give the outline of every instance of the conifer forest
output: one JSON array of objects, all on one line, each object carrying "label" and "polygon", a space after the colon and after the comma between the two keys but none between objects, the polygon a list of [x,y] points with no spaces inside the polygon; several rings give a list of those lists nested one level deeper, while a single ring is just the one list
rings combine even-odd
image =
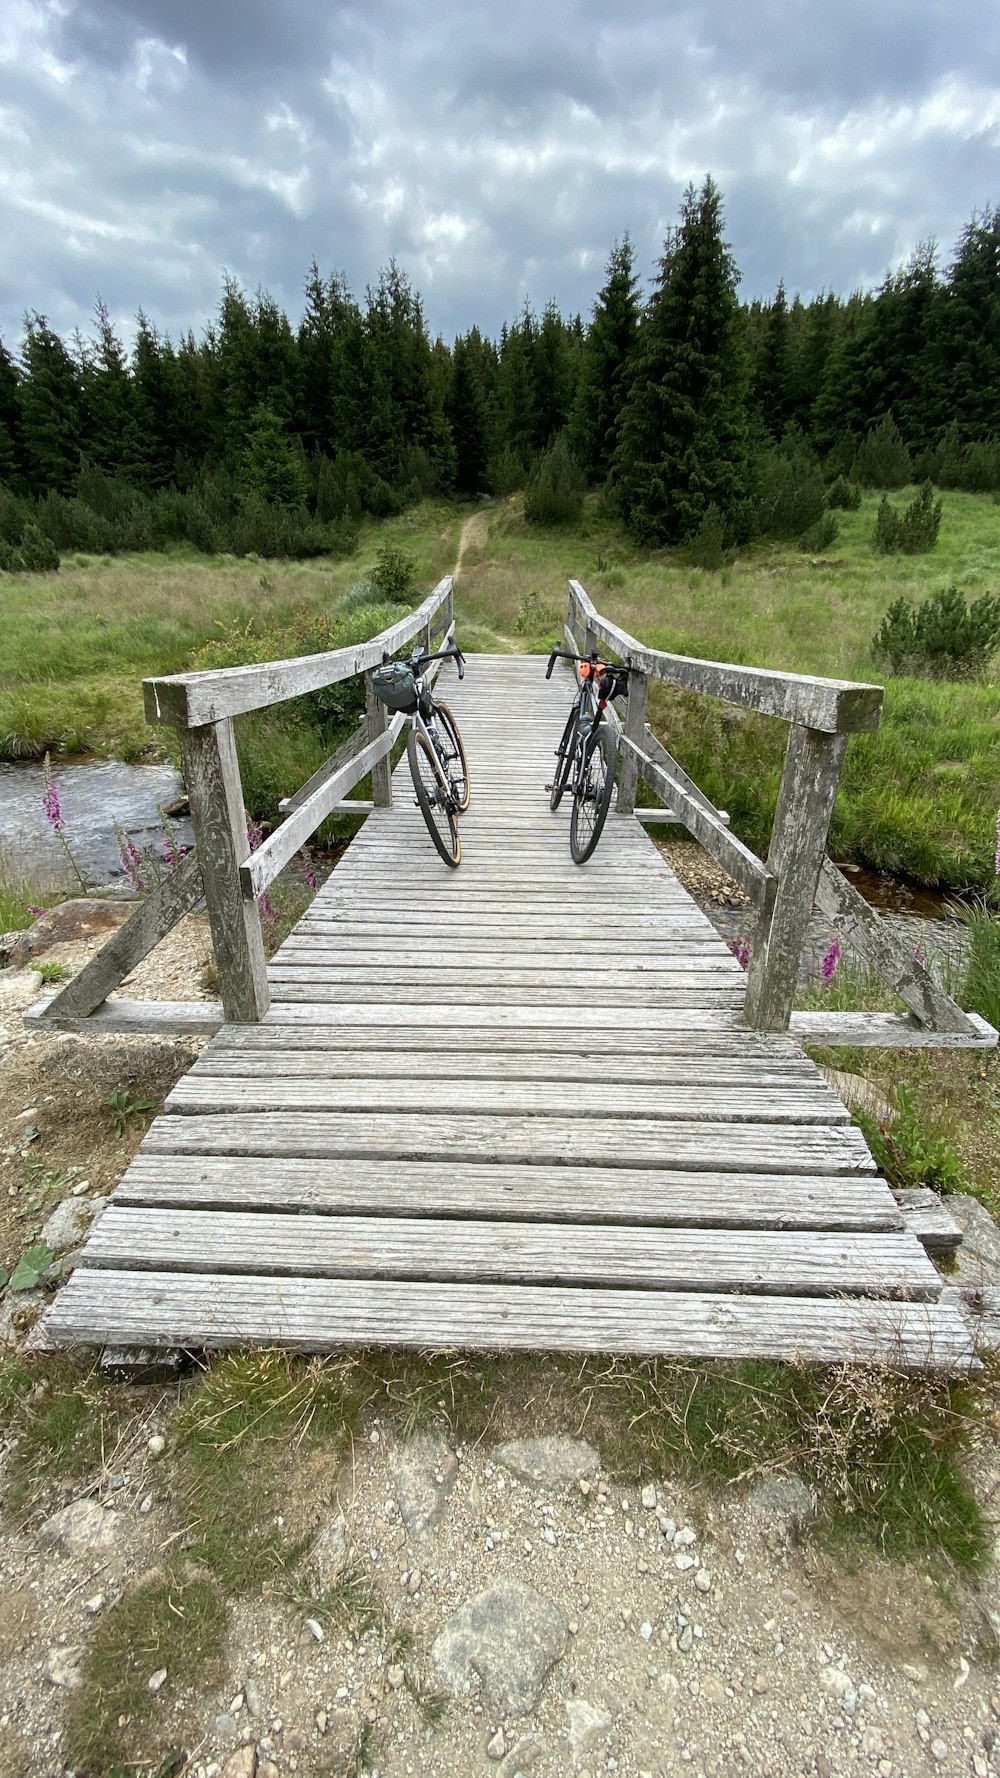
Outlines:
[{"label": "conifer forest", "polygon": [[502,496],[524,488],[526,517],[542,524],[573,520],[587,486],[604,486],[634,543],[652,548],[699,540],[705,550],[771,536],[823,543],[822,528],[859,487],[891,490],[913,482],[990,493],[1000,491],[1000,207],[972,217],[946,264],[927,245],[871,293],[790,298],[781,284],[768,302],[741,303],[718,189],[711,179],[687,193],[646,298],[628,234],[615,243],[589,319],[526,307],[492,340],[475,325],[451,343],[431,339],[420,294],[393,262],[359,300],[340,276],[311,265],[297,326],[268,294],[225,281],[217,316],[203,334],[170,339],[141,311],[129,350],[99,300],[89,337],[60,338],[41,313],[27,315],[22,340],[0,344],[0,566],[53,568],[61,551],[134,552],[187,541],[203,551],[295,558],[350,551],[363,516],[387,517],[431,493]]}]

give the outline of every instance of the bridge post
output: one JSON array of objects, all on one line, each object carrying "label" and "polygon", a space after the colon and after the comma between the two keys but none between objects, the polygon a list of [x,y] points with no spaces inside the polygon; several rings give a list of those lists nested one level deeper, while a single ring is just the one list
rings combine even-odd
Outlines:
[{"label": "bridge post", "polygon": [[[386,731],[389,721],[387,706],[374,693],[371,672],[365,675],[365,690],[368,740],[373,743]],[[392,807],[391,756],[387,754],[371,768],[372,796],[374,807]]]},{"label": "bridge post", "polygon": [[[649,686],[649,676],[634,669],[630,674],[624,728],[625,738],[641,749],[645,741],[645,725]],[[638,776],[638,758],[625,750],[621,759],[616,808],[621,813],[634,813]]]},{"label": "bridge post", "polygon": [[250,852],[241,782],[231,719],[179,730],[181,761],[190,804],[225,1018],[234,1023],[256,1023],[266,1013],[270,999],[259,910],[255,896],[245,900],[239,873]]},{"label": "bridge post", "polygon": [[800,959],[815,902],[831,818],[848,739],[847,733],[829,733],[795,724],[791,727],[766,867],[777,881],[770,916],[763,915],[757,923],[745,1002],[745,1023],[757,1029],[780,1031],[788,1029],[796,989]]}]

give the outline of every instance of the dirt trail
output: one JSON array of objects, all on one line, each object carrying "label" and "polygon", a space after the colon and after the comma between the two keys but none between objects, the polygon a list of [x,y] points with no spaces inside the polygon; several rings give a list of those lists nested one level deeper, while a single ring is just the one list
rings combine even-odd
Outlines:
[{"label": "dirt trail", "polygon": [[481,511],[469,517],[462,526],[457,557],[451,574],[457,578],[460,572],[463,559],[466,552],[470,547],[486,543],[489,531],[489,512]]}]

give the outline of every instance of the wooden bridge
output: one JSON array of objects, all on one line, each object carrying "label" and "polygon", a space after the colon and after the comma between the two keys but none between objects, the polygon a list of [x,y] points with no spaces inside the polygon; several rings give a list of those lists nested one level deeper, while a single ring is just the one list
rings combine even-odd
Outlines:
[{"label": "wooden bridge", "polygon": [[[876,726],[880,690],[657,654],[609,624],[572,582],[567,635],[633,661],[617,807],[593,860],[580,869],[569,861],[566,814],[550,815],[544,788],[573,685],[545,682],[541,657],[471,656],[465,685],[446,689],[465,736],[473,791],[459,871],[448,871],[430,846],[403,761],[392,783],[388,756],[399,727],[371,697],[360,732],[285,807],[285,821],[249,855],[231,717],[373,667],[388,651],[453,630],[450,579],[413,615],[360,650],[147,683],[150,718],[178,724],[198,846],[75,980],[28,1017],[64,1029],[216,1032],[151,1128],[73,1274],[35,1330],[35,1347],[211,1348],[266,1341],[323,1351],[368,1344],[883,1361],[908,1368],[963,1369],[975,1361],[967,1328],[840,1101],[802,1051],[802,1042],[992,1044],[997,1034],[949,1000],[825,859],[826,831],[849,731]],[[782,717],[792,727],[768,862],[751,854],[644,724],[648,682],[654,675]],[[638,775],[753,895],[757,926],[749,978],[671,872],[632,811]],[[815,901],[863,947],[911,1010],[903,1015],[808,1015],[791,1012],[801,943]],[[265,963],[256,897],[367,771],[373,795],[360,833],[268,968]],[[212,925],[223,1004],[152,1006],[111,997],[134,963],[204,894]]]}]

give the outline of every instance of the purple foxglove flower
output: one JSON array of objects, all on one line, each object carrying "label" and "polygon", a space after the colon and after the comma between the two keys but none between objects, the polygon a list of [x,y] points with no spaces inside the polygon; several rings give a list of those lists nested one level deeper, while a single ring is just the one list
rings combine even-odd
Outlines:
[{"label": "purple foxglove flower", "polygon": [[836,973],[842,952],[841,942],[838,936],[835,936],[823,961],[821,972],[823,981],[828,984],[832,981]]}]

